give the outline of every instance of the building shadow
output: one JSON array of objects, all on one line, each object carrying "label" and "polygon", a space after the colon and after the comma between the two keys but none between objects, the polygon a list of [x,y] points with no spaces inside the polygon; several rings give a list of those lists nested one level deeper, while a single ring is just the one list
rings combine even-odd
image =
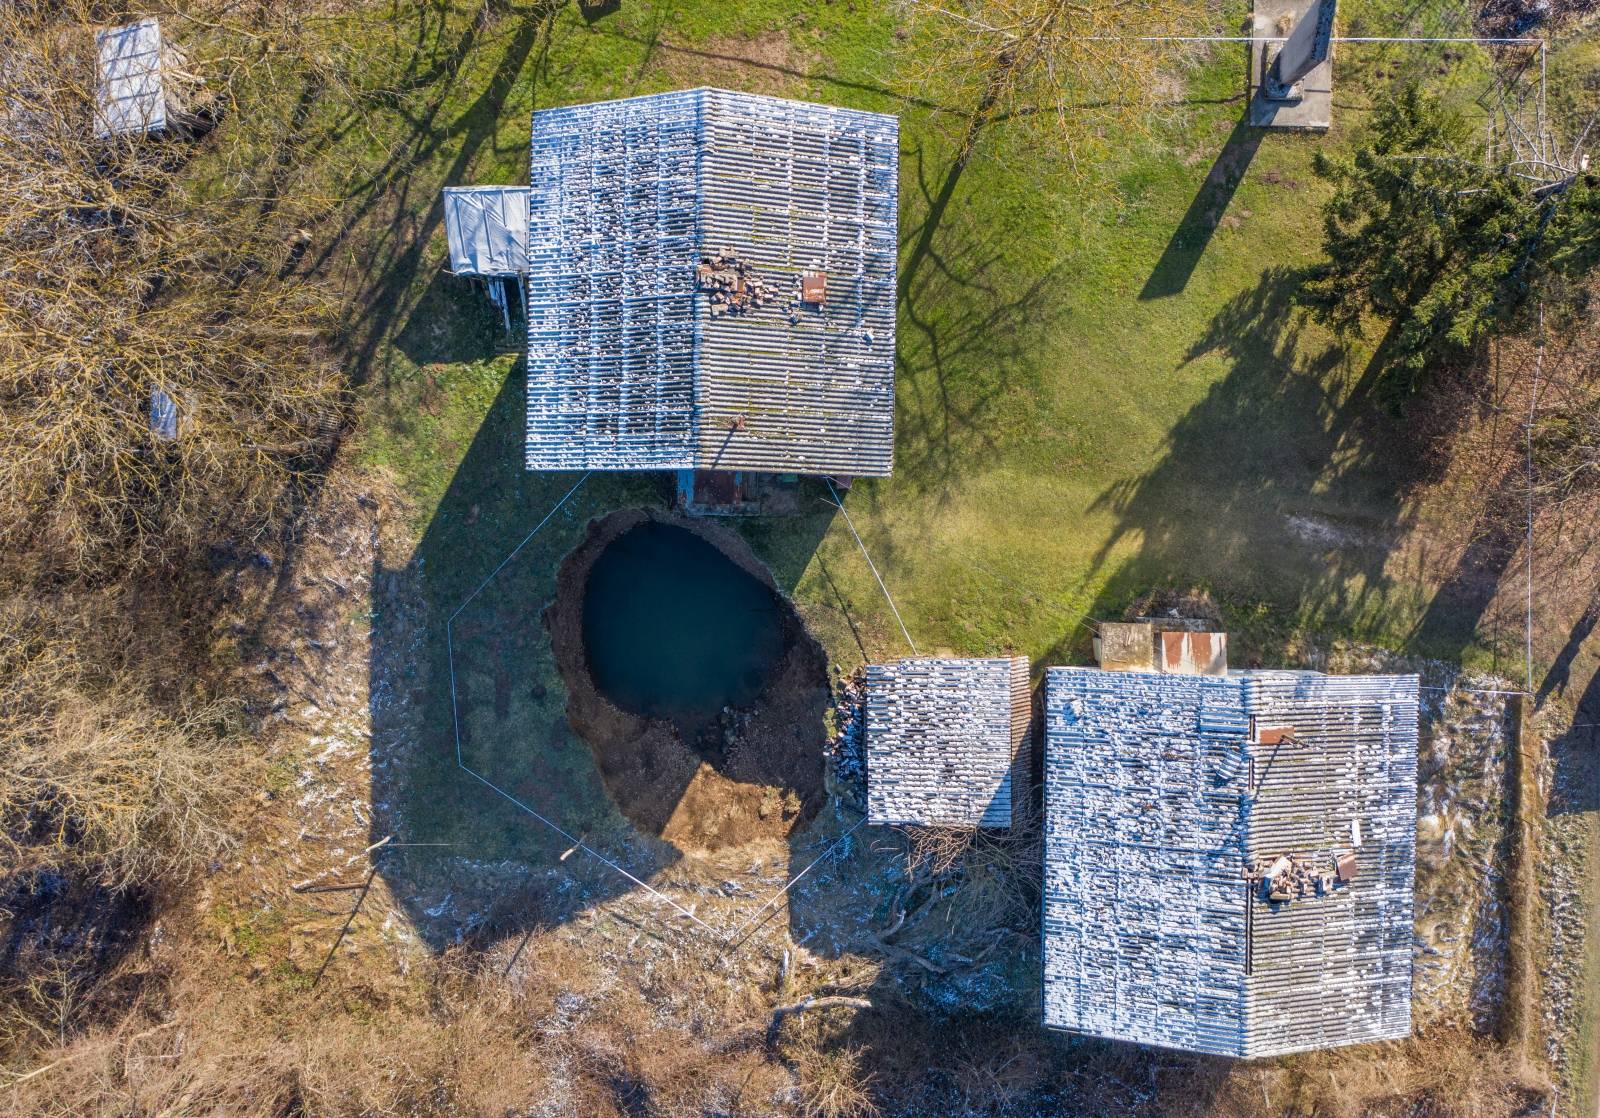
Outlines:
[{"label": "building shadow", "polygon": [[[544,616],[555,595],[560,562],[584,537],[591,521],[625,507],[665,511],[674,489],[671,474],[593,474],[531,539],[527,533],[559,504],[581,475],[530,473],[523,469],[524,366],[512,365],[406,563],[390,566],[379,561],[372,573],[372,633],[368,669],[372,788],[371,841],[391,840],[378,862],[380,873],[424,940],[433,946],[564,922],[591,906],[639,888],[615,870],[575,847],[577,840],[644,882],[681,859],[676,846],[628,822],[608,795],[594,753],[568,720],[568,699]],[[782,594],[790,594],[831,522],[832,510],[814,500],[815,512],[740,525]],[[819,705],[815,729],[819,756],[824,733]]]},{"label": "building shadow", "polygon": [[1142,302],[1180,294],[1186,287],[1200,259],[1220,224],[1233,197],[1255,157],[1267,130],[1249,125],[1243,117],[1236,124],[1138,296]]},{"label": "building shadow", "polygon": [[511,330],[505,329],[505,317],[489,298],[481,281],[453,274],[442,264],[435,272],[392,342],[418,367],[436,363],[461,363],[479,361],[519,351],[527,345],[520,306],[511,309]]}]

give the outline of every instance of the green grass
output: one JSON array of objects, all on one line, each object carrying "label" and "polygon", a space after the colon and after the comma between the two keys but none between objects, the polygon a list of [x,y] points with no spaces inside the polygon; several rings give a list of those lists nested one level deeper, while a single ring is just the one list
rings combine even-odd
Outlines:
[{"label": "green grass", "polygon": [[[1114,157],[1088,181],[1067,183],[1036,157],[1037,137],[993,128],[939,210],[926,257],[913,252],[951,170],[947,121],[893,95],[894,15],[889,5],[729,2],[673,6],[635,1],[590,26],[570,7],[501,4],[487,23],[463,0],[348,30],[365,99],[360,112],[317,122],[330,139],[308,150],[346,230],[323,264],[355,293],[345,339],[352,373],[362,381],[356,460],[392,475],[408,495],[417,547],[408,568],[430,613],[424,655],[413,676],[425,722],[419,765],[403,791],[416,842],[459,842],[475,856],[546,859],[561,843],[455,770],[444,621],[575,480],[521,470],[521,400],[515,347],[480,294],[446,272],[438,189],[446,184],[526,181],[528,116],[534,108],[704,84],[743,85],[902,115],[902,264],[895,476],[856,484],[847,504],[919,647],[977,654],[1017,649],[1046,664],[1085,656],[1088,620],[1114,614],[1152,585],[1202,585],[1219,598],[1236,639],[1235,659],[1278,663],[1303,638],[1352,637],[1456,659],[1481,660],[1489,653],[1474,610],[1436,601],[1435,587],[1395,560],[1397,544],[1419,530],[1405,487],[1415,455],[1403,424],[1358,398],[1371,347],[1339,344],[1292,308],[1293,270],[1316,259],[1322,186],[1310,169],[1314,152],[1347,145],[1371,96],[1386,83],[1421,76],[1468,102],[1485,88],[1482,57],[1353,48],[1340,56],[1336,127],[1328,136],[1253,135],[1240,128],[1243,48],[1221,47],[1187,80],[1182,103],[1152,134],[1110,138]],[[564,724],[562,694],[539,619],[559,560],[592,514],[669,495],[662,478],[597,477],[464,613],[455,628],[469,763],[576,831],[618,832],[583,745]],[[794,519],[740,525],[841,665],[905,652],[904,642],[845,524],[818,499]],[[1371,0],[1348,12],[1352,32],[1438,33],[1460,27],[1444,5],[1422,10]],[[1295,516],[1347,532],[1347,547],[1305,542],[1289,529]],[[784,34],[788,45],[769,66],[742,68],[724,61]],[[379,643],[394,630],[376,608]]]}]

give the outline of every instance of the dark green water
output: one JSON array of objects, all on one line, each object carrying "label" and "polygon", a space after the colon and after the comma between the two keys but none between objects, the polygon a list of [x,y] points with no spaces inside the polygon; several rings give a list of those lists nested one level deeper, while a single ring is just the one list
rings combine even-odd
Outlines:
[{"label": "dark green water", "polygon": [[621,535],[606,548],[591,567],[583,602],[582,627],[590,673],[598,689],[621,709],[637,714],[692,724],[712,719],[724,706],[746,706],[756,698],[786,650],[780,603],[767,587],[702,538],[675,525],[647,522]]}]

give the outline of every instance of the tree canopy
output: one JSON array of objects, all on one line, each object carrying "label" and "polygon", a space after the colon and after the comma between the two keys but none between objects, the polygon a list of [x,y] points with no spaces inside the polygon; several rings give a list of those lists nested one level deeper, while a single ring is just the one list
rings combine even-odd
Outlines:
[{"label": "tree canopy", "polygon": [[1385,395],[1398,403],[1419,391],[1432,371],[1465,361],[1494,333],[1523,328],[1541,295],[1568,307],[1600,254],[1600,194],[1591,174],[1535,182],[1514,164],[1491,165],[1472,125],[1456,110],[1412,86],[1380,103],[1365,141],[1347,159],[1318,155],[1317,171],[1336,186],[1323,214],[1326,262],[1313,268],[1299,295],[1317,319],[1346,332],[1358,332],[1371,320],[1387,328],[1379,351]]}]

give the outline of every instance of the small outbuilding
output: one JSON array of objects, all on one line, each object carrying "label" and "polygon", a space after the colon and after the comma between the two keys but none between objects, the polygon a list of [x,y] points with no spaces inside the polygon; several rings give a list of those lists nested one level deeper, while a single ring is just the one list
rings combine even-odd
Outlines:
[{"label": "small outbuilding", "polygon": [[866,674],[867,822],[875,824],[1006,828],[1022,820],[1029,806],[1031,761],[1029,660],[1025,657],[999,658],[917,658],[867,666]]},{"label": "small outbuilding", "polygon": [[146,18],[124,26],[97,31],[96,40],[98,69],[95,124],[97,138],[151,135],[188,127],[193,123],[187,93],[200,82],[186,71],[187,62],[178,46],[164,42],[158,19]]},{"label": "small outbuilding", "polygon": [[510,303],[518,300],[526,311],[525,279],[528,269],[529,188],[500,186],[446,187],[443,192],[444,217],[452,274],[482,280],[492,302],[501,310],[508,331],[510,327]]},{"label": "small outbuilding", "polygon": [[529,190],[525,187],[497,186],[446,187],[443,192],[444,215],[452,273],[465,276],[513,278],[526,275],[528,268],[528,222]]},{"label": "small outbuilding", "polygon": [[1046,673],[1044,705],[1045,862],[1043,908],[1044,1024],[1109,1039],[1232,1057],[1256,1057],[1408,1036],[1411,1030],[1412,925],[1419,701],[1416,675],[1330,676],[1313,672],[1247,671],[1215,675],[1054,667]]}]

